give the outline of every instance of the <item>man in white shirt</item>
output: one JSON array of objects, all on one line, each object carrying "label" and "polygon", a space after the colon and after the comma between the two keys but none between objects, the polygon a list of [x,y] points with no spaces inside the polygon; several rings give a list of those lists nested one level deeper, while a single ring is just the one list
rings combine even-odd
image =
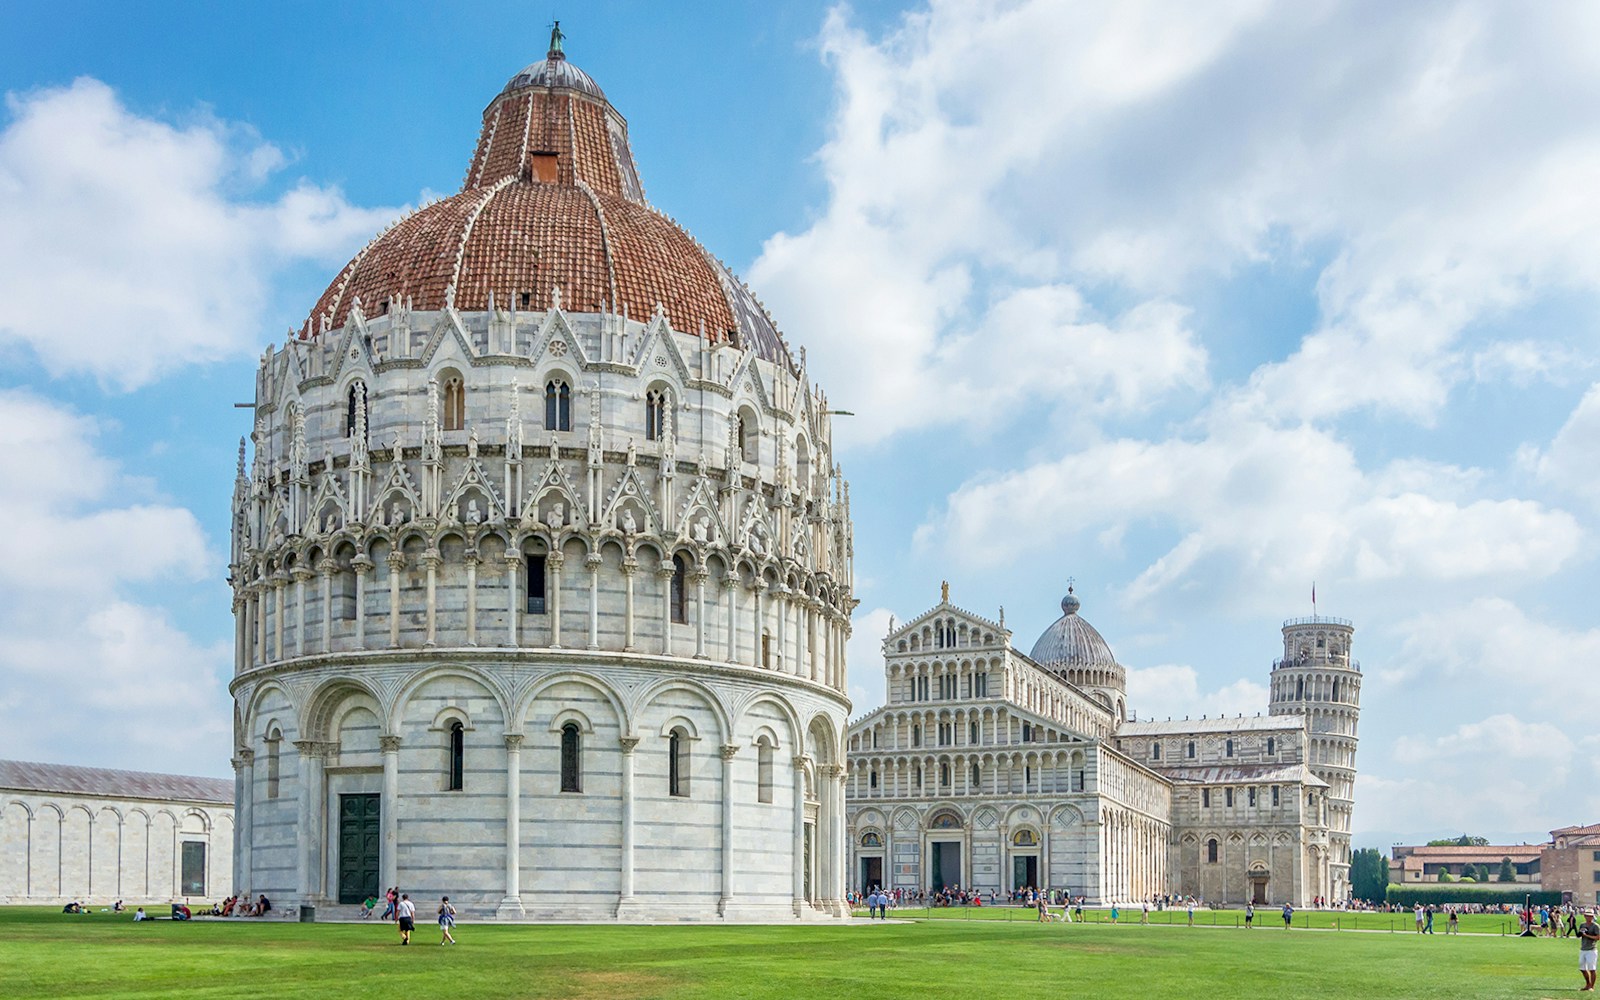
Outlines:
[{"label": "man in white shirt", "polygon": [[397,909],[398,923],[401,936],[401,945],[408,945],[411,934],[414,929],[415,906],[409,899],[408,894],[402,894]]}]

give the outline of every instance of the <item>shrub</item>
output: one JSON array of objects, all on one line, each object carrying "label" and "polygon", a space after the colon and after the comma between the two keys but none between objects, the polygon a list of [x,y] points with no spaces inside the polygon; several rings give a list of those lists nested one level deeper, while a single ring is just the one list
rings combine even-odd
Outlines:
[{"label": "shrub", "polygon": [[1431,883],[1389,884],[1385,897],[1390,904],[1409,907],[1419,902],[1428,905],[1469,903],[1490,904],[1508,903],[1519,905],[1530,899],[1533,905],[1562,903],[1562,894],[1557,891],[1530,891],[1517,887],[1456,882],[1446,885]]}]

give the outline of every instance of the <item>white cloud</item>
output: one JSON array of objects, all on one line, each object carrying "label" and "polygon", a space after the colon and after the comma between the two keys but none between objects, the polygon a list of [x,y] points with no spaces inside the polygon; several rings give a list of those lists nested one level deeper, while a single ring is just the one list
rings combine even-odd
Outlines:
[{"label": "white cloud", "polygon": [[1187,665],[1166,664],[1143,668],[1130,668],[1127,672],[1128,703],[1141,719],[1218,717],[1261,714],[1267,709],[1271,693],[1265,686],[1245,679],[1237,679],[1216,690],[1203,691],[1199,675],[1193,667]]},{"label": "white cloud", "polygon": [[1570,629],[1531,617],[1514,602],[1500,597],[1483,597],[1462,605],[1427,611],[1398,624],[1398,631],[1406,637],[1393,661],[1385,665],[1378,676],[1391,696],[1414,691],[1417,684],[1466,685],[1492,699],[1498,691],[1515,689],[1518,704],[1537,711],[1543,719],[1568,725],[1585,725],[1593,721],[1593,700],[1582,696],[1600,660],[1600,629]]},{"label": "white cloud", "polygon": [[1397,769],[1385,775],[1366,771],[1357,777],[1355,821],[1359,830],[1416,831],[1421,823],[1439,835],[1450,832],[1502,830],[1545,831],[1581,820],[1585,806],[1592,808],[1598,799],[1584,788],[1572,766],[1575,744],[1561,729],[1544,722],[1526,722],[1512,714],[1504,713],[1460,726],[1438,737],[1402,737],[1396,744],[1393,762]]},{"label": "white cloud", "polygon": [[1600,506],[1600,383],[1595,383],[1584,396],[1546,449],[1525,454],[1523,458],[1525,464],[1531,465],[1538,478]]},{"label": "white cloud", "polygon": [[852,717],[857,717],[885,703],[886,697],[883,664],[882,643],[894,614],[887,608],[876,608],[869,611],[856,613],[852,619],[852,633],[846,644],[847,686],[852,703]]},{"label": "white cloud", "polygon": [[302,182],[274,199],[252,200],[247,195],[285,166],[285,156],[245,128],[202,116],[180,125],[134,114],[100,81],[82,77],[68,87],[8,95],[9,122],[0,134],[0,344],[24,345],[53,375],[88,374],[107,386],[132,390],[182,366],[251,354],[267,335],[258,322],[277,270],[307,258],[333,265],[396,213],[391,209],[363,209],[350,205],[339,191]]},{"label": "white cloud", "polygon": [[9,527],[0,537],[0,645],[0,713],[8,722],[0,731],[0,757],[113,764],[136,759],[141,767],[189,772],[214,769],[192,751],[195,745],[220,745],[228,736],[228,703],[222,680],[229,665],[229,645],[199,643],[176,626],[162,606],[178,588],[192,585],[218,569],[199,523],[189,511],[157,502],[127,504],[124,495],[146,491],[96,448],[97,424],[27,392],[0,390],[0,453],[28,458],[0,463],[0,517]]},{"label": "white cloud", "polygon": [[869,441],[973,411],[945,404],[965,391],[969,343],[981,342],[1020,378],[1018,402],[1047,394],[1057,378],[1059,406],[1086,399],[1145,407],[1175,386],[1198,385],[1207,349],[1187,328],[1178,339],[1135,327],[1101,339],[1131,381],[1108,392],[1070,342],[1073,328],[1041,322],[1019,329],[1001,321],[1000,304],[1020,294],[1117,290],[1114,300],[1177,312],[1193,283],[1263,263],[1319,261],[1316,321],[1296,351],[1258,367],[1229,400],[1240,413],[1277,420],[1317,420],[1368,407],[1428,424],[1464,377],[1522,382],[1547,373],[1557,353],[1514,342],[1474,347],[1466,330],[1550,292],[1600,290],[1600,199],[1586,180],[1600,170],[1600,122],[1580,111],[1600,98],[1600,70],[1587,48],[1600,15],[1580,5],[1545,5],[1531,11],[1481,3],[1280,5],[1018,2],[1005,6],[944,0],[872,38],[836,8],[821,33],[821,48],[838,81],[832,133],[818,155],[830,196],[810,226],[771,238],[751,276],[813,357],[823,383],[866,418],[843,431]]},{"label": "white cloud", "polygon": [[1212,599],[1242,598],[1263,609],[1273,608],[1286,588],[1297,591],[1307,580],[1341,578],[1359,582],[1475,579],[1492,575],[1541,578],[1564,566],[1585,534],[1571,514],[1523,499],[1450,499],[1478,479],[1470,470],[1413,461],[1370,475],[1360,471],[1353,449],[1330,433],[1305,426],[1281,429],[1259,424],[1235,423],[1212,427],[1200,440],[1113,440],[1002,475],[971,480],[949,497],[945,508],[917,529],[918,545],[937,544],[965,556],[970,566],[999,566],[1043,545],[1059,545],[1085,534],[1119,538],[1129,527],[1154,521],[1176,531],[1177,541],[1148,565],[1130,587],[1129,598],[1140,600],[1170,588],[1191,588],[1204,579]]}]

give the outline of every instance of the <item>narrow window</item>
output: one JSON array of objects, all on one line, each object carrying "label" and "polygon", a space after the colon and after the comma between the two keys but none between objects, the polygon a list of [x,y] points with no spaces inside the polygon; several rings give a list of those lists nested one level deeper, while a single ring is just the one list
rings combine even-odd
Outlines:
[{"label": "narrow window", "polygon": [[1202,788],[1202,808],[1209,808],[1211,804],[1210,799],[1210,792],[1208,788]]},{"label": "narrow window", "polygon": [[546,588],[547,584],[546,557],[542,555],[529,555],[526,559],[526,613],[540,615],[546,614]]},{"label": "narrow window", "polygon": [[878,773],[876,769],[869,771],[869,787],[876,790],[879,786]]},{"label": "narrow window", "polygon": [[668,780],[670,797],[689,797],[689,771],[688,740],[682,728],[676,728],[671,731],[669,738],[669,769]]},{"label": "narrow window", "polygon": [[448,758],[446,791],[462,791],[464,775],[464,726],[458,719],[450,724],[448,743]]},{"label": "narrow window", "polygon": [[921,790],[923,786],[923,775],[921,765],[916,765],[914,772],[915,787],[919,790]]},{"label": "narrow window", "polygon": [[681,556],[674,555],[672,561],[673,569],[670,584],[671,621],[682,625],[687,623],[686,566]]},{"label": "narrow window", "polygon": [[1086,778],[1086,772],[1083,770],[1078,770],[1074,772],[1072,779],[1072,791],[1077,792],[1082,792],[1085,790]]},{"label": "narrow window", "polygon": [[1256,806],[1257,798],[1257,789],[1253,786],[1248,789],[1248,805],[1252,807]]},{"label": "narrow window", "polygon": [[741,457],[743,462],[756,464],[759,460],[759,429],[742,414],[738,418],[738,431],[741,448]]},{"label": "narrow window", "polygon": [[1271,790],[1272,794],[1272,803],[1273,807],[1278,807],[1280,804],[1280,788],[1277,786],[1273,786]]},{"label": "narrow window", "polygon": [[912,728],[912,747],[920,747],[922,744],[922,731],[919,724],[914,724]]},{"label": "narrow window", "polygon": [[974,794],[981,792],[981,772],[979,763],[973,763],[971,766],[971,773],[970,784],[971,790]]},{"label": "narrow window", "polygon": [[1266,753],[1270,756],[1275,754],[1275,739],[1270,737],[1269,736],[1266,746]]},{"label": "narrow window", "polygon": [[653,389],[646,393],[646,439],[652,441],[658,441],[663,439],[665,431],[665,419],[667,403],[667,394],[665,390]]},{"label": "narrow window", "polygon": [[282,738],[281,730],[274,728],[269,734],[266,740],[266,796],[269,800],[278,798],[280,789],[280,754]]},{"label": "narrow window", "polygon": [[366,393],[364,382],[359,380],[352,382],[347,394],[347,403],[345,427],[345,437],[354,437],[358,429],[358,408]]},{"label": "narrow window", "polygon": [[940,763],[940,783],[941,787],[949,787],[951,782],[950,765],[946,762]]},{"label": "narrow window", "polygon": [[463,379],[457,377],[450,377],[445,381],[443,389],[443,431],[457,431],[464,428],[465,395]]},{"label": "narrow window", "polygon": [[973,679],[973,696],[978,698],[987,697],[987,674],[978,674]]},{"label": "narrow window", "polygon": [[1226,741],[1225,753],[1227,757],[1234,757],[1234,741],[1230,739]]},{"label": "narrow window", "polygon": [[1030,723],[1024,722],[1022,726],[1021,742],[1028,742],[1032,740],[1033,736],[1032,728]]},{"label": "narrow window", "polygon": [[1296,700],[1304,700],[1304,678],[1297,679],[1296,692]]},{"label": "narrow window", "polygon": [[1193,760],[1196,756],[1196,745],[1195,741],[1188,741],[1186,749],[1186,757]]},{"label": "narrow window", "polygon": [[979,724],[975,721],[969,723],[969,745],[977,745],[980,741]]},{"label": "narrow window", "polygon": [[771,669],[771,637],[769,633],[763,633],[761,637],[761,663],[763,668]]},{"label": "narrow window", "polygon": [[1219,842],[1214,838],[1207,841],[1207,861],[1210,863],[1217,863],[1219,859]]},{"label": "narrow window", "polygon": [[577,793],[582,791],[581,784],[581,732],[577,723],[569,721],[561,727],[561,791]]},{"label": "narrow window", "polygon": [[758,744],[758,801],[762,803],[772,803],[774,799],[773,760],[773,745],[764,738]]},{"label": "narrow window", "polygon": [[547,383],[545,398],[545,426],[548,431],[571,431],[571,399],[570,388],[565,381],[557,379]]},{"label": "narrow window", "polygon": [[1225,789],[1225,806],[1231,808],[1235,802],[1232,787]]},{"label": "narrow window", "polygon": [[1153,743],[1151,748],[1152,752],[1151,759],[1158,762],[1161,758],[1161,745],[1158,743]]}]

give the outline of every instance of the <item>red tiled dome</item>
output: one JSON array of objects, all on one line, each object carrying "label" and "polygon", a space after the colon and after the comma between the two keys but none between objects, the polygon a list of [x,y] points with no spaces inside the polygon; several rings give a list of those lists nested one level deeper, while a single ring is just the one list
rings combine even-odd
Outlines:
[{"label": "red tiled dome", "polygon": [[553,51],[548,58],[517,73],[484,112],[482,129],[460,193],[415,211],[378,236],[343,269],[315,305],[302,335],[342,325],[358,297],[368,314],[382,310],[390,300],[407,301],[417,310],[442,310],[452,294],[455,308],[466,311],[486,310],[492,292],[497,305],[527,311],[548,310],[559,287],[563,308],[583,312],[623,312],[643,321],[662,305],[674,329],[756,350],[761,357],[793,367],[786,348],[768,316],[735,276],[678,226],[647,204],[627,137],[627,126],[591,78]]}]

